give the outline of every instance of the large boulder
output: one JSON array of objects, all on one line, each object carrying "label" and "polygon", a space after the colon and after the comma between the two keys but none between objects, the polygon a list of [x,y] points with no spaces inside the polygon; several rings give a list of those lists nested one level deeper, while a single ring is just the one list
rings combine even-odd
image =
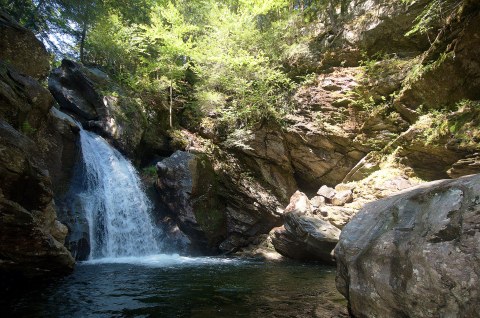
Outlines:
[{"label": "large boulder", "polygon": [[16,129],[21,130],[25,133],[32,135],[41,125],[46,118],[50,109],[53,104],[53,99],[48,90],[43,87],[40,83],[33,78],[29,76],[21,74],[12,67],[4,63],[4,61],[0,60],[0,116]]},{"label": "large boulder", "polygon": [[188,235],[194,246],[207,253],[230,252],[250,244],[261,235],[269,233],[273,227],[281,225],[282,221],[282,205],[271,190],[254,177],[246,174],[247,169],[244,163],[240,161],[231,154],[218,150],[213,153],[193,153],[178,151],[157,164],[158,180],[156,185],[160,199],[177,221],[180,229]]},{"label": "large boulder", "polygon": [[340,234],[340,230],[328,222],[320,218],[312,216],[312,206],[307,196],[302,193],[297,191],[292,197],[290,203],[285,210],[285,222],[283,227],[276,230],[272,239],[272,242],[276,250],[281,254],[290,258],[304,260],[315,260],[327,263],[333,263],[333,249],[337,243]]},{"label": "large boulder", "polygon": [[15,67],[19,72],[38,80],[46,78],[50,70],[50,57],[45,47],[41,42],[37,40],[34,34],[20,25],[4,12],[0,10],[0,59],[11,66]]},{"label": "large boulder", "polygon": [[63,110],[67,111],[75,115],[81,120],[85,121],[92,120],[98,120],[101,116],[105,116],[106,109],[101,96],[94,87],[94,82],[85,75],[84,69],[81,65],[69,60],[62,60],[62,65],[58,68],[54,69],[50,75],[48,83],[51,92]]},{"label": "large boulder", "polygon": [[367,204],[344,228],[335,251],[337,262],[337,288],[348,300],[351,314],[356,317],[474,317],[480,312],[480,292],[478,282],[480,278],[480,265],[479,261],[480,249],[480,204],[479,198],[480,188],[480,174],[453,180],[438,181],[425,184],[398,195]]},{"label": "large boulder", "polygon": [[181,230],[189,236],[194,246],[205,252],[216,252],[220,243],[226,236],[226,217],[224,208],[217,198],[217,185],[211,164],[200,155],[195,155],[187,152],[177,151],[170,157],[163,160],[157,164],[158,179],[156,185],[161,201],[173,214]]},{"label": "large boulder", "polygon": [[49,70],[49,57],[43,45],[32,33],[21,27],[1,12],[0,14],[0,211],[0,276],[8,280],[18,275],[26,277],[41,276],[50,276],[68,273],[73,269],[74,261],[69,251],[65,248],[64,243],[68,230],[57,218],[53,197],[67,189],[76,157],[78,132],[76,125],[59,115],[53,107],[54,100],[49,91],[37,81],[46,77]]},{"label": "large boulder", "polygon": [[65,274],[73,269],[74,261],[69,252],[63,244],[68,229],[57,220],[53,198],[52,184],[48,174],[38,156],[38,150],[33,142],[4,121],[0,119],[0,228],[0,271],[2,275],[8,273],[20,274],[24,276],[54,275]]}]

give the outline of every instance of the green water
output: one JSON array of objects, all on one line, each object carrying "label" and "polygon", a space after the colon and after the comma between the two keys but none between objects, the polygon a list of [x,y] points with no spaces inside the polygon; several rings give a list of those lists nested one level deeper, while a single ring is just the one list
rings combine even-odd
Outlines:
[{"label": "green water", "polygon": [[347,317],[345,299],[336,291],[334,280],[335,268],[314,264],[304,264],[292,262],[269,262],[206,258],[192,259],[186,261],[172,260],[164,262],[150,260],[141,262],[79,264],[73,274],[59,280],[39,285],[18,286],[2,296],[1,304],[6,317],[196,317],[200,318],[223,317]]}]

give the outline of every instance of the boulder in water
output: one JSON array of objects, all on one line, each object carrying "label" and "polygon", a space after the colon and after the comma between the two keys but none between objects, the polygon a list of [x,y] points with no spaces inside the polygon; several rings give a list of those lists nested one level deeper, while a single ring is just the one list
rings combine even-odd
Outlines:
[{"label": "boulder in water", "polygon": [[278,252],[283,255],[294,259],[309,260],[316,260],[328,263],[333,263],[333,259],[332,252],[337,242],[341,231],[327,221],[312,216],[312,206],[307,196],[298,191],[292,196],[290,203],[285,210],[285,220],[284,227],[275,231],[272,240],[273,245]]},{"label": "boulder in water", "polygon": [[161,201],[174,216],[181,230],[188,235],[194,247],[204,252],[217,252],[219,243],[226,237],[226,218],[225,211],[217,196],[217,186],[212,167],[207,159],[200,154],[196,155],[187,152],[177,151],[170,157],[165,159],[157,164],[158,179],[156,185]]},{"label": "boulder in water", "polygon": [[480,311],[480,264],[479,260],[480,250],[480,174],[453,180],[437,181],[421,185],[401,194],[367,204],[344,228],[335,251],[337,262],[337,288],[348,299],[351,315],[358,317],[476,317]]}]

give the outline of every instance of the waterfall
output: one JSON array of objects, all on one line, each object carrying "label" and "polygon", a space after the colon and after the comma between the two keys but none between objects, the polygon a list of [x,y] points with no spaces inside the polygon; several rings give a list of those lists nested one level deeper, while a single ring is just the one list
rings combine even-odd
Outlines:
[{"label": "waterfall", "polygon": [[89,224],[90,242],[90,259],[127,257],[128,256],[142,256],[159,253],[158,233],[150,217],[152,206],[142,188],[139,177],[133,165],[101,137],[93,133],[81,129],[80,133],[84,170],[84,183],[83,190],[79,195]]}]

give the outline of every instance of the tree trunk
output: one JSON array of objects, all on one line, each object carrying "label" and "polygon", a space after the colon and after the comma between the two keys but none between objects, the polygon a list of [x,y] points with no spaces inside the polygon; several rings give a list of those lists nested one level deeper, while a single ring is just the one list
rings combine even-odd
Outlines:
[{"label": "tree trunk", "polygon": [[169,93],[170,100],[169,103],[169,123],[171,129],[173,127],[172,118],[173,99],[173,83],[171,80],[169,90],[170,95]]},{"label": "tree trunk", "polygon": [[87,21],[85,20],[83,24],[81,36],[80,43],[80,59],[81,63],[85,64],[85,60],[84,51],[85,42],[87,30]]},{"label": "tree trunk", "polygon": [[335,5],[333,1],[331,1],[328,6],[327,11],[328,16],[329,16],[330,21],[334,26],[336,23],[336,9]]},{"label": "tree trunk", "polygon": [[342,0],[341,3],[341,16],[344,17],[348,12],[348,4],[349,4],[347,0]]}]

